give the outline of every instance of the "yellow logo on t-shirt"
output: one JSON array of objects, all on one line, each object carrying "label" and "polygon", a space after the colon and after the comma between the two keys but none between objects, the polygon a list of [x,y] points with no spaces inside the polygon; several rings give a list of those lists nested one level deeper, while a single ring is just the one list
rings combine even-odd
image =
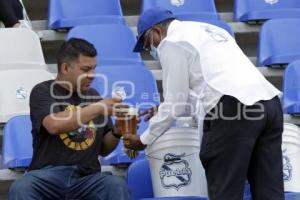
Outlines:
[{"label": "yellow logo on t-shirt", "polygon": [[[60,134],[60,137],[65,145],[69,148],[75,150],[84,150],[90,147],[94,142],[96,135],[96,129],[95,125],[93,121],[91,121],[86,125],[81,126],[79,129],[78,129],[74,131],[67,133]],[[73,112],[80,108],[79,106],[69,105],[65,110],[72,112]]]}]

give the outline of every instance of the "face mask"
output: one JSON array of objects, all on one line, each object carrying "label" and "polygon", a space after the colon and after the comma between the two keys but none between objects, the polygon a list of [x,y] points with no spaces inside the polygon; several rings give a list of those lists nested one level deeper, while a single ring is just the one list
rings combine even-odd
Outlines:
[{"label": "face mask", "polygon": [[150,54],[155,60],[159,60],[158,51],[157,53],[157,49],[158,48],[154,47],[155,46],[151,44],[151,47]]}]

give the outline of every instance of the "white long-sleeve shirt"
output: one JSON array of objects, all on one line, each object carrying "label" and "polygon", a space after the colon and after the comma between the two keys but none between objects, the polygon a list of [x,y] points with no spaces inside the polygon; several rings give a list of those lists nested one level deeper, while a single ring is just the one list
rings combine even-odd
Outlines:
[{"label": "white long-sleeve shirt", "polygon": [[169,26],[166,37],[161,42],[158,47],[158,52],[163,74],[163,90],[164,102],[160,104],[157,114],[151,118],[148,129],[141,135],[141,142],[148,145],[152,143],[162,134],[169,129],[176,118],[185,115],[198,115],[201,104],[207,114],[218,102],[223,95],[229,95],[236,98],[245,105],[252,105],[261,100],[268,100],[281,93],[273,85],[268,82],[242,51],[228,32],[215,26],[204,23],[196,22],[182,22],[175,20]]}]

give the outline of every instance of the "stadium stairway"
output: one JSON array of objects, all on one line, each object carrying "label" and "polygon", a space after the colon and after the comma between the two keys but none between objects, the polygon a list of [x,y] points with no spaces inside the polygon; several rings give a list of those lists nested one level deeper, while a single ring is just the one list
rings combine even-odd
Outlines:
[{"label": "stadium stairway", "polygon": [[[29,0],[23,0],[34,29],[42,35],[41,41],[44,55],[48,66],[51,72],[55,74],[57,72],[56,65],[56,55],[59,48],[66,36],[66,32],[62,31],[59,32],[47,29],[47,23],[48,1],[44,0],[35,1]],[[220,17],[225,21],[233,28],[237,42],[242,49],[253,63],[256,63],[256,52],[258,37],[258,33],[260,29],[261,25],[250,25],[243,23],[233,21],[233,0],[215,0]],[[140,9],[140,0],[121,0],[124,16],[129,27],[136,33],[136,25]],[[7,199],[7,195],[9,187],[13,180],[21,176],[23,172],[19,172],[8,170],[0,170],[0,200]],[[284,69],[273,69],[261,66],[259,69],[264,76],[278,88],[282,89],[282,80]],[[162,93],[161,80],[161,67],[159,63],[153,60],[150,56],[143,53],[142,56],[146,66],[152,71],[158,83],[160,93]],[[104,170],[112,171],[115,174],[124,176],[127,168],[106,166]],[[300,119],[285,115],[285,121],[300,125]],[[2,130],[4,125],[0,124],[0,145],[2,150]]]}]

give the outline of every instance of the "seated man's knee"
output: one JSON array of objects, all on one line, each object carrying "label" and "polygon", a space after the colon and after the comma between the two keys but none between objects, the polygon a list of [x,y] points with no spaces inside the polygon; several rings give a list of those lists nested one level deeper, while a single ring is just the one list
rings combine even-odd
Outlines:
[{"label": "seated man's knee", "polygon": [[108,176],[105,183],[106,187],[110,192],[108,192],[113,194],[110,194],[114,196],[114,195],[122,197],[121,199],[130,199],[129,197],[130,195],[128,186],[124,178],[117,176]]},{"label": "seated man's knee", "polygon": [[9,200],[22,199],[28,199],[29,194],[33,191],[33,185],[31,181],[25,178],[21,178],[15,181],[14,181],[10,187],[9,192]]},{"label": "seated man's knee", "polygon": [[108,187],[112,187],[116,188],[116,187],[120,188],[124,188],[127,189],[128,187],[126,182],[124,178],[117,176],[116,176],[110,175],[112,176],[108,176],[107,179],[106,183]]}]

